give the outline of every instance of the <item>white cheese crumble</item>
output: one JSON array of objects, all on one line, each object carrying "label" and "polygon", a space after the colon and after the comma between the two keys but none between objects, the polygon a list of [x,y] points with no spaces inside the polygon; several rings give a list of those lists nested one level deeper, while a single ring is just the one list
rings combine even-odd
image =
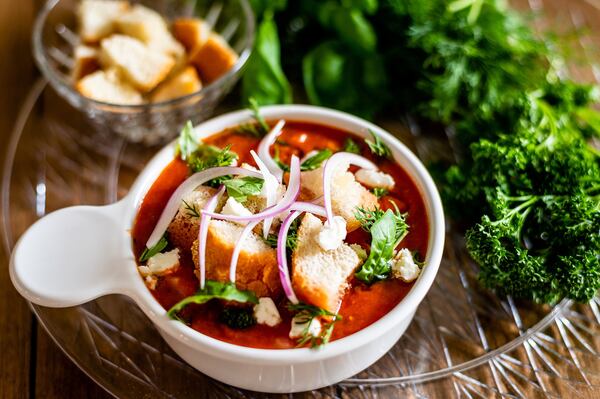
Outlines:
[{"label": "white cheese crumble", "polygon": [[[222,209],[221,214],[227,215],[240,216],[251,216],[253,215],[251,211],[247,209],[247,208],[232,197],[229,197],[226,202]],[[245,225],[249,222],[245,221],[239,221],[238,224]]]},{"label": "white cheese crumble", "polygon": [[362,262],[364,262],[368,257],[367,251],[361,246],[358,244],[350,244],[350,248],[355,252],[361,261]]},{"label": "white cheese crumble", "polygon": [[[305,315],[301,315],[300,318],[297,314],[292,320],[291,325],[291,329],[289,335],[291,339],[299,338],[303,336],[308,322]],[[308,326],[307,334],[314,337],[318,337],[321,332],[321,324],[319,320],[315,318],[313,318]]]},{"label": "white cheese crumble", "polygon": [[259,299],[259,303],[255,305],[253,309],[255,318],[258,324],[264,324],[273,327],[279,324],[282,320],[277,308],[273,300],[269,297],[263,297]]},{"label": "white cheese crumble", "polygon": [[374,188],[384,188],[389,190],[394,188],[395,182],[393,178],[389,175],[385,173],[373,170],[365,169],[360,169],[355,173],[355,177],[357,181],[369,187]]},{"label": "white cheese crumble", "polygon": [[421,270],[420,270],[419,266],[415,263],[411,253],[408,249],[405,248],[398,251],[392,262],[392,274],[394,278],[397,278],[407,282],[411,282],[415,280],[419,275]]},{"label": "white cheese crumble", "polygon": [[159,253],[155,255],[148,259],[146,266],[141,266],[138,268],[140,272],[143,276],[154,275],[163,275],[173,271],[179,266],[179,249],[174,249],[164,253]]},{"label": "white cheese crumble", "polygon": [[347,232],[346,229],[346,222],[344,218],[340,216],[334,216],[332,223],[330,225],[329,221],[325,222],[324,226],[318,234],[317,241],[320,247],[325,251],[337,249],[343,242],[346,237]]}]

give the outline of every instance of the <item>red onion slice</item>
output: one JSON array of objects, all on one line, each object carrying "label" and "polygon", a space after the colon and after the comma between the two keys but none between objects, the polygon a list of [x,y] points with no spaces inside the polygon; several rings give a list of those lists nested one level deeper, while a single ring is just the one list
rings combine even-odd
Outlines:
[{"label": "red onion slice", "polygon": [[326,161],[323,172],[323,190],[324,204],[327,214],[328,223],[333,220],[333,215],[331,199],[331,181],[336,170],[341,164],[349,164],[358,166],[365,169],[370,169],[374,170],[378,169],[374,163],[363,157],[355,154],[344,152],[338,152],[333,155]]},{"label": "red onion slice", "polygon": [[279,120],[278,122],[264,138],[260,141],[258,148],[258,154],[262,160],[263,160],[267,167],[280,183],[282,182],[284,172],[274,160],[270,154],[270,148],[275,142],[277,138],[282,132],[283,127],[285,124],[285,120]]},{"label": "red onion slice", "polygon": [[260,222],[256,221],[247,224],[242,231],[234,248],[230,264],[230,281],[235,284],[236,276],[236,271],[239,255],[240,253],[246,238],[252,231]]},{"label": "red onion slice", "polygon": [[161,239],[178,210],[182,200],[185,196],[194,190],[199,186],[217,177],[228,175],[242,175],[263,178],[261,173],[239,167],[231,167],[217,167],[205,170],[194,174],[184,181],[175,191],[171,196],[146,244],[147,249],[153,247]]},{"label": "red onion slice", "polygon": [[[277,200],[277,190],[279,186],[279,182],[277,178],[271,173],[265,164],[256,153],[252,149],[251,154],[255,161],[259,169],[263,176],[264,184],[263,188],[265,193],[266,201],[266,209],[274,206]],[[267,238],[272,224],[273,218],[266,218],[263,222],[263,236],[265,239]]]},{"label": "red onion slice", "polygon": [[287,190],[282,199],[278,204],[264,210],[251,216],[246,216],[226,215],[202,210],[202,212],[216,219],[225,220],[236,222],[248,222],[261,221],[266,218],[274,217],[283,212],[288,210],[296,200],[300,192],[300,165],[299,158],[295,155],[293,155],[291,161],[290,174],[290,178]]},{"label": "red onion slice", "polygon": [[[205,284],[205,269],[206,271],[205,263],[206,249],[208,230],[211,218],[201,213],[198,238],[198,254],[200,289],[203,289]],[[225,191],[225,187],[222,185],[218,192],[208,200],[203,209],[210,210],[214,210],[216,207],[221,197]]]},{"label": "red onion slice", "polygon": [[324,217],[326,213],[325,209],[321,206],[305,202],[295,202],[290,209],[294,211],[288,215],[283,221],[278,234],[277,247],[277,253],[278,267],[281,283],[287,298],[291,303],[296,304],[299,302],[293,290],[287,262],[287,253],[286,242],[289,229],[294,220],[303,212],[309,212]]}]

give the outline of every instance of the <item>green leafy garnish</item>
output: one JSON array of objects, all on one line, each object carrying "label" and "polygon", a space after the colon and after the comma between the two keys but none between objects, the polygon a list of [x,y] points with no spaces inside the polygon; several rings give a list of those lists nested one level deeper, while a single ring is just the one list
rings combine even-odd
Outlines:
[{"label": "green leafy garnish", "polygon": [[372,189],[373,194],[379,199],[388,194],[389,192],[389,190],[385,188],[377,187]]},{"label": "green leafy garnish", "polygon": [[380,138],[373,130],[369,130],[370,133],[374,140],[365,139],[365,143],[366,143],[373,154],[379,157],[384,158],[391,158],[391,151],[389,148]]},{"label": "green leafy garnish", "polygon": [[[289,228],[287,237],[286,238],[286,247],[291,253],[295,250],[297,246],[297,237],[300,218],[296,218],[292,223]],[[269,234],[267,238],[264,240],[266,244],[273,248],[277,248],[278,234]]]},{"label": "green leafy garnish", "polygon": [[275,146],[274,149],[274,155],[273,159],[276,164],[285,172],[289,172],[290,171],[290,167],[281,161],[280,157],[279,156],[279,150],[277,146]]},{"label": "green leafy garnish", "polygon": [[[295,316],[294,316],[299,324],[306,324],[302,332],[302,334],[297,341],[297,346],[301,347],[310,342],[311,348],[315,348],[327,344],[330,339],[336,322],[342,319],[341,316],[330,312],[324,309],[311,305],[302,303],[294,304],[288,304],[288,309],[293,312],[297,312]],[[314,336],[309,333],[310,326],[313,320],[319,317],[325,317],[329,319],[324,324],[323,322],[321,332],[318,336]]]},{"label": "green leafy garnish", "polygon": [[391,261],[394,255],[395,248],[408,233],[408,227],[404,215],[391,210],[383,211],[379,209],[371,210],[367,210],[360,208],[355,212],[356,219],[361,223],[361,227],[371,233],[371,245],[369,255],[367,259],[355,274],[358,279],[368,284],[387,279],[391,271]]},{"label": "green leafy garnish", "polygon": [[343,151],[356,154],[360,154],[361,149],[360,148],[360,147],[353,139],[349,138],[347,139],[346,139],[344,144]]},{"label": "green leafy garnish", "polygon": [[176,153],[183,161],[187,161],[192,154],[198,149],[200,141],[194,137],[193,132],[193,126],[191,121],[187,121],[187,122],[181,131],[177,143],[176,149]]},{"label": "green leafy garnish", "polygon": [[183,204],[184,204],[184,208],[189,216],[196,218],[200,218],[201,216],[200,212],[197,208],[195,204],[191,204],[184,200],[182,200]]},{"label": "green leafy garnish", "polygon": [[269,127],[265,120],[260,113],[259,103],[253,98],[249,98],[249,107],[253,115],[254,123],[246,123],[242,124],[237,128],[237,132],[242,134],[246,134],[254,137],[261,138],[266,135],[269,131]]},{"label": "green leafy garnish", "polygon": [[251,308],[229,307],[225,307],[220,314],[219,319],[222,323],[233,329],[241,330],[251,327],[256,324],[256,320],[253,313],[253,309]]},{"label": "green leafy garnish", "polygon": [[324,149],[319,151],[314,155],[313,155],[304,161],[301,165],[301,171],[310,171],[319,168],[325,160],[332,156],[332,151],[329,149]]},{"label": "green leafy garnish", "polygon": [[177,314],[188,305],[191,304],[202,304],[214,299],[218,299],[228,301],[233,301],[241,303],[250,303],[257,304],[258,300],[255,294],[250,291],[243,291],[236,288],[235,284],[230,282],[226,283],[219,282],[217,281],[207,280],[204,289],[198,290],[196,294],[187,297],[180,301],[169,309],[168,314],[169,317],[180,320]]},{"label": "green leafy garnish", "polygon": [[242,203],[246,202],[249,196],[257,195],[260,194],[264,183],[263,179],[250,176],[243,177],[227,180],[221,183],[226,187],[229,196],[234,198],[238,202]]},{"label": "green leafy garnish", "polygon": [[144,262],[162,251],[168,246],[168,241],[167,239],[164,235],[153,247],[149,248],[145,248],[141,255],[139,259],[139,262]]}]

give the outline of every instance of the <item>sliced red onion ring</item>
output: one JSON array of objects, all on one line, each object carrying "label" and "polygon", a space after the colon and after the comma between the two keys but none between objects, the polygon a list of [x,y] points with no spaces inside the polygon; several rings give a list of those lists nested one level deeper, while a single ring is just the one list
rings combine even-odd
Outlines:
[{"label": "sliced red onion ring", "polygon": [[[275,205],[277,198],[277,190],[279,186],[279,182],[277,178],[271,173],[265,164],[256,153],[252,149],[251,154],[255,161],[259,169],[263,176],[264,183],[263,187],[266,199],[266,204],[265,208],[269,208]],[[263,222],[263,236],[265,239],[267,238],[272,224],[273,218],[266,218]]]},{"label": "sliced red onion ring", "polygon": [[282,182],[284,172],[274,160],[270,154],[270,148],[275,142],[277,138],[281,133],[282,129],[285,124],[285,120],[279,120],[278,122],[264,138],[260,141],[258,148],[258,153],[260,157],[274,176],[277,178],[278,182]]},{"label": "sliced red onion ring", "polygon": [[315,204],[304,202],[295,202],[290,208],[293,212],[288,215],[283,221],[278,234],[277,247],[277,253],[278,267],[281,283],[288,300],[294,304],[298,304],[298,299],[293,290],[287,262],[287,253],[286,242],[289,229],[294,220],[303,212],[309,212],[323,217],[327,214],[324,208]]},{"label": "sliced red onion ring", "polygon": [[238,167],[215,167],[194,174],[184,181],[175,191],[171,196],[146,244],[147,249],[153,247],[161,239],[178,210],[182,200],[186,195],[193,191],[199,186],[217,177],[228,175],[242,175],[262,178],[262,174],[258,172]]},{"label": "sliced red onion ring", "polygon": [[[198,238],[198,255],[199,271],[200,289],[203,289],[205,284],[205,272],[206,268],[205,265],[206,249],[208,230],[211,218],[201,213]],[[210,210],[215,210],[221,197],[225,191],[225,187],[222,185],[218,192],[208,200],[203,209]]]},{"label": "sliced red onion ring", "polygon": [[236,271],[239,255],[245,241],[247,237],[252,231],[261,221],[254,221],[256,222],[251,222],[246,225],[240,234],[240,236],[237,241],[233,251],[231,260],[230,265],[230,281],[235,284],[236,276]]},{"label": "sliced red onion ring", "polygon": [[334,216],[332,211],[331,194],[331,181],[336,170],[341,164],[349,164],[358,166],[365,169],[370,169],[374,170],[378,169],[374,163],[367,159],[359,155],[345,152],[338,152],[333,155],[326,161],[323,172],[323,190],[324,204],[327,214],[328,223],[332,221]]},{"label": "sliced red onion ring", "polygon": [[274,217],[283,212],[288,210],[296,200],[300,192],[300,164],[298,156],[293,155],[291,160],[290,173],[290,180],[286,192],[281,200],[278,204],[250,216],[246,216],[226,215],[202,210],[202,212],[216,219],[225,220],[236,222],[248,222],[261,221],[266,218]]}]

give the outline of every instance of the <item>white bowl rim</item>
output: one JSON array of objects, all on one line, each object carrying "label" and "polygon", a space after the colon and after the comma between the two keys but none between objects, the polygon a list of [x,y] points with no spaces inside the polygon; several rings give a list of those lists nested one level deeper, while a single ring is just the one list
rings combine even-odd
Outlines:
[{"label": "white bowl rim", "polygon": [[[321,107],[305,105],[275,105],[261,107],[261,114],[268,120],[288,117],[294,121],[310,122],[316,118],[330,120],[331,122],[314,122],[335,127],[342,122],[356,126],[353,133],[363,136],[365,131],[372,130],[395,152],[399,153],[409,163],[401,165],[421,191],[426,207],[429,226],[428,248],[425,265],[419,277],[405,297],[388,313],[372,324],[348,336],[331,342],[317,349],[307,348],[279,349],[264,349],[241,346],[216,339],[201,333],[178,321],[169,318],[166,311],[143,284],[136,284],[136,292],[128,292],[151,318],[156,325],[175,339],[182,341],[201,351],[208,351],[221,357],[254,360],[258,362],[282,364],[310,362],[333,357],[351,351],[372,341],[397,325],[399,321],[412,314],[426,295],[434,280],[440,265],[443,251],[445,234],[445,223],[442,204],[438,191],[431,177],[421,162],[403,143],[381,128],[358,117],[342,112]],[[166,167],[165,161],[173,158],[173,142],[158,152],[140,174],[130,192],[133,197],[133,206],[127,223],[132,226],[144,196],[161,171]],[[194,130],[207,132],[202,136],[209,136],[234,126],[252,117],[249,110],[240,110],[221,115],[197,125]]]}]

